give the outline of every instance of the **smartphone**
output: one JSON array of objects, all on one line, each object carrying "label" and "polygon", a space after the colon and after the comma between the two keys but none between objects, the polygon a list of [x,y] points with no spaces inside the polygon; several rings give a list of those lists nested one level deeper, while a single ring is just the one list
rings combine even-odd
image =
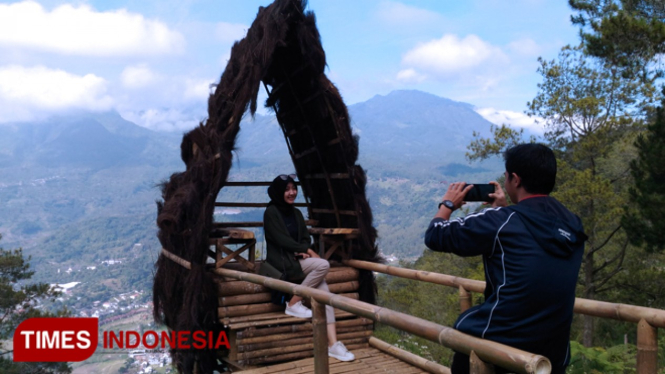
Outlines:
[{"label": "smartphone", "polygon": [[294,257],[297,261],[298,260],[304,259],[304,254],[302,253],[298,253],[294,255]]},{"label": "smartphone", "polygon": [[[466,197],[465,195],[464,201],[471,202],[491,202],[494,200],[488,195],[495,192],[495,186],[491,184],[473,184],[473,188],[467,192]],[[468,184],[463,187],[466,188]]]}]

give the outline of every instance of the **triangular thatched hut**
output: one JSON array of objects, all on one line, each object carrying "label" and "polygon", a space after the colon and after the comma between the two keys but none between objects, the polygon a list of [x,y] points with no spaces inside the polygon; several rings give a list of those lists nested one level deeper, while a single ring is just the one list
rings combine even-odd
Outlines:
[{"label": "triangular thatched hut", "polygon": [[[163,256],[158,259],[154,285],[154,318],[174,330],[220,330],[217,314],[217,295],[214,281],[206,269],[209,247],[209,236],[214,227],[213,215],[217,194],[225,186],[232,163],[232,153],[242,117],[248,110],[252,115],[256,112],[258,91],[265,88],[270,93],[266,105],[273,108],[281,126],[308,204],[309,219],[316,221],[319,228],[356,228],[360,234],[351,242],[349,254],[353,258],[378,262],[376,231],[372,224],[372,214],[365,195],[366,175],[357,163],[358,139],[352,135],[348,111],[337,89],[324,73],[326,61],[313,13],[304,11],[306,0],[277,0],[271,5],[260,9],[245,38],[234,44],[229,62],[214,93],[210,96],[208,104],[208,119],[183,137],[180,153],[187,170],[172,175],[162,188],[163,201],[158,203],[158,237],[164,249],[190,262],[192,270],[187,270]],[[174,350],[172,356],[179,372],[210,372],[218,367],[214,351]],[[358,294],[361,300],[374,303],[375,287],[371,272],[361,270]]]}]

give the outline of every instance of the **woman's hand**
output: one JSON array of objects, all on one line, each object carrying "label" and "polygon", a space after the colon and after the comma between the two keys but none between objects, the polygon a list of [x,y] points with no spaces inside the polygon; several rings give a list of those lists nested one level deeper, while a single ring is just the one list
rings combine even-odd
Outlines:
[{"label": "woman's hand", "polygon": [[307,253],[310,256],[308,257],[316,258],[320,258],[320,257],[315,251],[310,248],[308,248]]}]

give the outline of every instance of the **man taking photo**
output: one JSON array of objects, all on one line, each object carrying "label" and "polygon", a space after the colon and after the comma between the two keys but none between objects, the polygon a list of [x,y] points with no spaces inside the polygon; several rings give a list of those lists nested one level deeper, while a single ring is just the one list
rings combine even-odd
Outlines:
[{"label": "man taking photo", "polygon": [[[587,237],[584,233],[581,220],[555,199],[549,196],[555,185],[557,166],[552,150],[541,144],[520,144],[504,152],[505,168],[505,189],[514,205],[508,206],[504,193],[497,182],[492,182],[496,191],[488,196],[493,199],[491,208],[459,218],[450,220],[451,213],[463,205],[467,192],[473,187],[462,182],[450,184],[437,213],[426,231],[425,243],[431,250],[452,253],[465,257],[482,255],[485,271],[486,285],[484,302],[467,310],[459,316],[454,326],[459,331],[547,357],[552,365],[552,373],[563,373],[570,360],[569,339],[577,279]],[[469,373],[469,357],[456,351],[451,369],[453,374]],[[497,367],[497,373],[506,373]]]}]

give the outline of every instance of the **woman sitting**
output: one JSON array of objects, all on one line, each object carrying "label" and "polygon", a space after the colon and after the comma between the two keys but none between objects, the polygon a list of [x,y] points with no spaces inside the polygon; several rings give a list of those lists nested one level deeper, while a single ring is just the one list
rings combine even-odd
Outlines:
[{"label": "woman sitting", "polygon": [[[264,214],[264,229],[267,246],[267,260],[272,266],[286,274],[288,281],[295,282],[302,280],[301,285],[318,289],[329,292],[328,286],[325,279],[330,267],[329,262],[321,258],[311,247],[311,239],[301,211],[293,206],[298,192],[295,182],[295,174],[277,176],[268,189],[268,194],[271,200]],[[354,355],[346,349],[343,343],[337,340],[336,334],[334,310],[331,305],[326,305],[327,333],[329,346],[328,351],[330,356],[342,361],[351,361],[355,359]],[[302,297],[293,295],[286,307],[285,313],[292,316],[302,318],[312,318],[312,311],[302,304]]]}]

